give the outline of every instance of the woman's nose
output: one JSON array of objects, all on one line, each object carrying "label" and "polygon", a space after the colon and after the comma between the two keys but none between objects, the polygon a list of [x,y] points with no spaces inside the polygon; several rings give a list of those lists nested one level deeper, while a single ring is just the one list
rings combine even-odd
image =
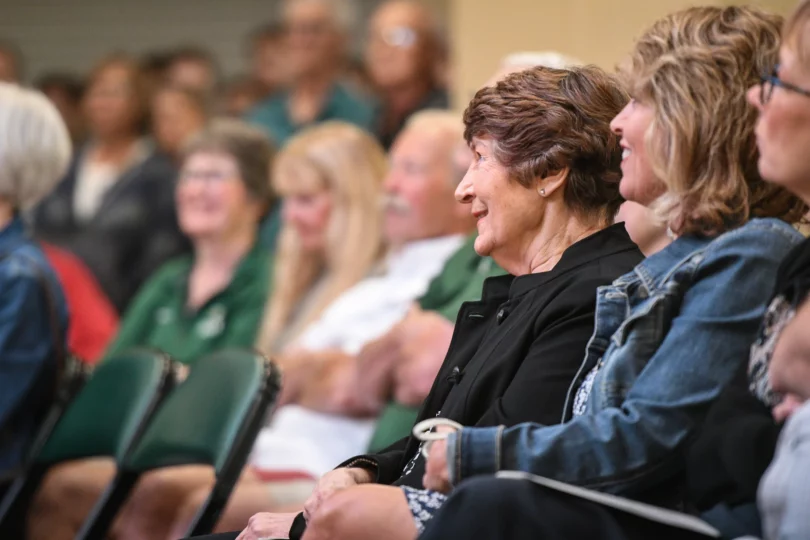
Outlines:
[{"label": "woman's nose", "polygon": [[455,192],[455,197],[458,202],[466,204],[471,203],[475,195],[472,182],[469,178],[469,173],[463,177]]},{"label": "woman's nose", "polygon": [[612,132],[617,135],[621,136],[623,133],[622,127],[625,114],[630,104],[627,104],[612,120],[609,126]]}]

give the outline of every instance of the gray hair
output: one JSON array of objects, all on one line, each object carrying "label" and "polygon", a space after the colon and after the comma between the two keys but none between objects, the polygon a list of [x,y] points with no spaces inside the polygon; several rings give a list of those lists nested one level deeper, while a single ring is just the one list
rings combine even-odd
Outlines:
[{"label": "gray hair", "polygon": [[239,170],[240,178],[251,195],[262,204],[269,206],[274,197],[270,185],[270,173],[275,153],[275,150],[268,136],[258,129],[240,120],[228,118],[214,119],[202,132],[193,137],[186,146],[183,153],[184,161],[193,154],[208,152],[225,154],[234,160]]},{"label": "gray hair", "polygon": [[495,74],[486,82],[484,86],[493,86],[509,75],[538,67],[543,67],[555,69],[569,69],[573,67],[581,66],[584,64],[575,58],[554,51],[546,51],[542,52],[516,52],[508,55],[502,59]]},{"label": "gray hair", "polygon": [[453,137],[459,140],[463,140],[464,126],[461,116],[457,113],[452,111],[440,109],[424,109],[413,114],[409,117],[405,125],[405,129],[418,129],[434,131],[442,131],[449,137]]},{"label": "gray hair", "polygon": [[425,109],[410,116],[404,127],[405,130],[414,129],[433,134],[438,134],[447,140],[456,143],[450,146],[451,151],[449,157],[451,168],[453,185],[457,185],[461,181],[467,169],[461,170],[455,158],[454,153],[457,145],[464,142],[464,126],[461,116],[456,112],[440,109]]},{"label": "gray hair", "polygon": [[554,51],[544,51],[540,52],[517,52],[507,55],[501,62],[501,69],[510,69],[518,71],[533,68],[539,66],[556,69],[569,69],[569,68],[583,65],[583,62],[570,56]]},{"label": "gray hair", "polygon": [[22,210],[30,209],[51,192],[66,172],[72,153],[71,141],[66,127],[58,111],[48,99],[40,92],[23,88],[14,84],[0,83],[0,196],[8,197],[16,207]]},{"label": "gray hair", "polygon": [[316,3],[328,7],[332,16],[334,23],[339,31],[346,34],[353,32],[357,26],[358,16],[357,4],[355,0],[285,0],[283,11],[285,12],[291,5],[302,3]]}]

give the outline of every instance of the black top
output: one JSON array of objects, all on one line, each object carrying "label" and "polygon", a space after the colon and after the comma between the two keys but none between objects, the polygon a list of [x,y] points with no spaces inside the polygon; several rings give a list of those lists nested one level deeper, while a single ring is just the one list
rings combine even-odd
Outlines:
[{"label": "black top", "polygon": [[[721,506],[732,508],[755,503],[758,484],[773,457],[781,426],[776,424],[772,417],[770,409],[749,392],[746,370],[742,369],[732,384],[720,395],[710,411],[702,428],[689,450],[686,470],[689,501],[695,510],[706,512]],[[781,263],[776,279],[774,297],[781,296],[791,305],[797,306],[806,299],[810,288],[810,238],[794,248]]]},{"label": "black top", "polygon": [[[561,421],[567,391],[579,368],[594,326],[596,289],[633,269],[644,258],[620,223],[584,239],[569,247],[552,271],[515,277],[507,275],[486,279],[481,301],[464,303],[459,313],[449,350],[432,388],[421,409],[417,421],[438,416],[454,420],[466,426],[509,426],[524,422],[555,424]],[[378,483],[404,485],[421,488],[424,466],[417,439],[406,437],[380,453],[353,458],[342,465],[376,469]]]},{"label": "black top", "polygon": [[78,256],[88,267],[119,312],[123,313],[142,283],[167,260],[189,250],[188,240],[181,233],[177,223],[174,200],[176,169],[167,156],[154,152],[143,161],[123,172],[104,195],[97,212],[89,221],[83,222],[75,215],[73,204],[82,152],[78,152],[65,177],[53,192],[40,203],[33,213],[33,227],[37,237],[69,251]]},{"label": "black top", "polygon": [[378,121],[380,124],[377,129],[378,135],[378,139],[383,147],[388,151],[396,138],[404,128],[409,118],[414,114],[420,111],[428,109],[448,109],[450,104],[449,101],[449,96],[446,90],[438,88],[433,88],[416,107],[403,117],[401,121],[390,131],[386,132],[381,125],[385,115],[384,107],[378,113]]}]

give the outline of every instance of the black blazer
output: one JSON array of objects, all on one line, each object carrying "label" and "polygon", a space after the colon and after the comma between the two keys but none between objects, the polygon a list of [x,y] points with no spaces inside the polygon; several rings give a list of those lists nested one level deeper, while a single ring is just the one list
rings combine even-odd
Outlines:
[{"label": "black blazer", "polygon": [[[509,426],[525,422],[556,424],[561,421],[567,391],[581,364],[587,343],[593,332],[597,288],[632,270],[644,257],[626,233],[624,224],[617,224],[590,236],[569,247],[552,271],[515,277],[506,275],[485,280],[481,301],[465,303],[460,310],[449,350],[432,388],[421,409],[417,421],[438,416],[454,420],[466,426]],[[351,458],[340,466],[357,466],[376,470],[378,483],[422,487],[424,460],[419,452],[420,442],[408,436],[379,453]]]},{"label": "black blazer", "polygon": [[177,170],[167,157],[154,153],[122,174],[104,195],[96,215],[84,224],[77,219],[72,209],[78,168],[81,158],[80,152],[75,158],[66,176],[52,193],[34,209],[33,226],[37,237],[74,253],[89,267],[105,292],[119,311],[123,312],[142,283],[168,259],[189,250],[188,240],[179,232],[173,200]]}]

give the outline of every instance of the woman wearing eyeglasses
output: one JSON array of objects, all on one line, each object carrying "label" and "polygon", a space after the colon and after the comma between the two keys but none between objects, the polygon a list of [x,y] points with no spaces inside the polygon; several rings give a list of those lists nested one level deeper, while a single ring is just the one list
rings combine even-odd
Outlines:
[{"label": "woman wearing eyeglasses", "polygon": [[[777,284],[777,294],[769,309],[770,324],[774,335],[766,342],[768,346],[756,363],[752,363],[752,374],[756,376],[752,389],[777,409],[792,413],[783,428],[772,464],[759,484],[758,504],[763,526],[763,537],[767,540],[806,538],[810,532],[810,491],[808,487],[810,456],[810,360],[810,341],[807,337],[807,329],[810,325],[810,302],[806,302],[810,288],[810,240],[806,240],[783,261]],[[810,162],[807,157],[810,146],[810,42],[806,39],[810,28],[810,1],[803,0],[786,23],[777,66],[748,92],[749,101],[759,112],[757,139],[760,152],[759,171],[765,179],[787,189],[806,202],[810,202]]]},{"label": "woman wearing eyeglasses", "polygon": [[[755,137],[756,115],[746,102],[761,90],[747,91],[776,60],[779,43],[780,18],[749,8],[692,8],[661,19],[640,38],[623,71],[635,100],[612,122],[625,150],[621,191],[626,198],[656,209],[677,238],[600,294],[596,330],[588,351],[596,365],[587,376],[574,381],[574,417],[559,426],[526,425],[498,429],[466,427],[431,446],[425,484],[442,492],[457,488],[427,526],[421,540],[444,538],[642,540],[707,538],[706,534],[624,512],[524,480],[486,477],[502,470],[521,470],[578,486],[653,503],[697,509],[693,493],[683,491],[694,472],[689,449],[703,431],[709,409],[761,351],[773,336],[771,312],[766,310],[776,280],[778,288],[784,279],[778,263],[802,242],[785,223],[748,217],[774,216],[791,223],[805,207],[788,193],[800,179],[810,180],[801,130],[792,117],[793,108],[810,106],[791,101],[790,112],[782,110],[781,154],[756,156]],[[734,521],[734,485],[718,485],[699,502],[715,498],[714,513],[702,515],[728,539],[739,533],[726,525],[750,526],[741,533],[756,533],[756,511],[752,522]],[[701,471],[721,475],[755,452],[744,429],[735,445],[730,445]],[[760,139],[769,126],[767,103],[757,133]],[[807,538],[807,528],[794,535],[768,535],[769,539]],[[771,96],[776,121],[776,98],[791,91],[776,87]],[[783,488],[770,502],[790,499]],[[776,83],[767,77],[764,98]],[[790,99],[808,99],[794,91]],[[718,421],[711,429],[730,427]],[[802,512],[806,512],[806,499],[800,499]],[[710,215],[721,219],[712,227]],[[778,74],[797,86],[783,71]]]},{"label": "woman wearing eyeglasses", "polygon": [[[189,365],[205,353],[228,347],[250,347],[254,344],[269,288],[271,257],[256,240],[259,222],[272,198],[268,176],[273,155],[272,145],[263,133],[237,120],[216,120],[186,147],[175,196],[179,226],[193,244],[193,255],[177,258],[166,263],[142,287],[122,321],[118,336],[107,352],[108,356],[136,347],[152,347],[165,351],[179,362]],[[32,521],[28,538],[71,539],[112,475],[111,462],[91,459],[66,463],[49,474],[32,506]],[[188,470],[186,477],[194,479],[194,470]]]},{"label": "woman wearing eyeglasses", "polygon": [[439,63],[443,58],[440,37],[436,31],[437,25],[426,8],[417,2],[396,0],[384,3],[376,10],[369,23],[367,44],[365,54],[365,65],[382,105],[376,128],[378,138],[386,149],[390,147],[410,115],[419,110],[440,108],[445,109],[449,107],[448,94],[438,79]]}]

